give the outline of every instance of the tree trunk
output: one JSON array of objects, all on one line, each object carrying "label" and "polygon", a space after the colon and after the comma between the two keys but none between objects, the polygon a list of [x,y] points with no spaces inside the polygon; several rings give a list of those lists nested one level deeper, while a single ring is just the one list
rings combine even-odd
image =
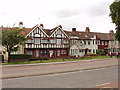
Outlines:
[{"label": "tree trunk", "polygon": [[10,63],[10,52],[8,52],[8,63]]}]

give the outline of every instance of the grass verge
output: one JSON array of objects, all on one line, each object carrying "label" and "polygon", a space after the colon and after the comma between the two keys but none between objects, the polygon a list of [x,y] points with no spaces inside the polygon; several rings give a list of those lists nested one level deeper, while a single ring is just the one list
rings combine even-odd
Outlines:
[{"label": "grass verge", "polygon": [[108,56],[89,56],[87,57],[74,59],[59,59],[45,60],[41,60],[31,61],[21,62],[17,62],[5,63],[1,64],[3,65],[7,65],[20,64],[27,64],[40,63],[45,63],[58,62],[68,61],[72,61],[85,60],[96,59],[100,59],[111,58]]}]

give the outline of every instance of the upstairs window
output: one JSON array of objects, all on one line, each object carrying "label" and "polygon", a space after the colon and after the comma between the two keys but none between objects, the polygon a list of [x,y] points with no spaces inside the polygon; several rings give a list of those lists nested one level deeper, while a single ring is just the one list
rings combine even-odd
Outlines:
[{"label": "upstairs window", "polygon": [[35,42],[35,44],[40,44],[40,35],[39,34],[35,34],[34,36]]},{"label": "upstairs window", "polygon": [[33,43],[33,39],[28,39],[24,42],[29,43]]},{"label": "upstairs window", "polygon": [[90,44],[90,41],[88,41],[88,44]]},{"label": "upstairs window", "polygon": [[40,38],[35,38],[35,44],[40,44]]},{"label": "upstairs window", "polygon": [[51,43],[56,43],[56,40],[55,39],[51,39],[50,42]]},{"label": "upstairs window", "polygon": [[48,43],[48,40],[46,40],[42,39],[41,42],[42,43]]},{"label": "upstairs window", "polygon": [[55,36],[57,37],[57,44],[59,44],[60,45],[62,41],[61,39],[61,35],[59,35]]},{"label": "upstairs window", "polygon": [[63,45],[64,44],[68,44],[70,42],[67,40],[62,40]]},{"label": "upstairs window", "polygon": [[84,39],[84,43],[86,46],[86,41]]},{"label": "upstairs window", "polygon": [[57,44],[61,44],[61,39],[57,39]]},{"label": "upstairs window", "polygon": [[93,43],[94,45],[94,41],[93,39]]}]

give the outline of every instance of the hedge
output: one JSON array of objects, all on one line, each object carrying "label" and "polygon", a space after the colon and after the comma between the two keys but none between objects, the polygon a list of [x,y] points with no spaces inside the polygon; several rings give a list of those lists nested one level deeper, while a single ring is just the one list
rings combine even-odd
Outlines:
[{"label": "hedge", "polygon": [[12,54],[11,56],[10,54],[10,59],[28,59],[32,57],[32,55],[26,54]]},{"label": "hedge", "polygon": [[98,49],[97,52],[98,55],[105,55],[105,50],[103,49]]}]

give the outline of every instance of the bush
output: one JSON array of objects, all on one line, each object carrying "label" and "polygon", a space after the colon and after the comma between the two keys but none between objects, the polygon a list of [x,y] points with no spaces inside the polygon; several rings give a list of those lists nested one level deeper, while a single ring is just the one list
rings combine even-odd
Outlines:
[{"label": "bush", "polygon": [[97,49],[97,54],[100,55],[105,55],[105,50],[103,49],[99,49],[98,51]]},{"label": "bush", "polygon": [[97,56],[97,54],[95,53],[88,53],[87,55],[93,56]]},{"label": "bush", "polygon": [[12,54],[11,56],[10,54],[10,59],[28,59],[32,57],[32,55],[26,54]]}]

